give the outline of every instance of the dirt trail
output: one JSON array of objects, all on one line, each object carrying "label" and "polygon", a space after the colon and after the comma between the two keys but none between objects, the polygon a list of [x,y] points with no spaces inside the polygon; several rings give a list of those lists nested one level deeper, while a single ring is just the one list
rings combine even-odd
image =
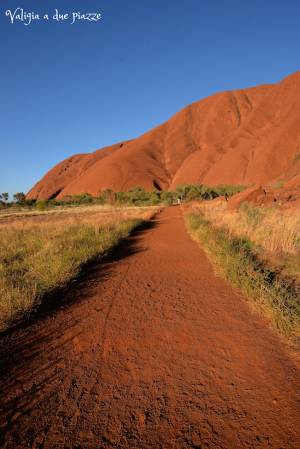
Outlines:
[{"label": "dirt trail", "polygon": [[270,448],[283,449],[300,447],[299,366],[297,359],[268,327],[264,321],[250,313],[247,303],[222,280],[216,277],[205,255],[186,233],[179,207],[164,210],[151,226],[142,230],[123,244],[114,257],[90,271],[88,277],[69,291],[64,307],[54,312],[46,311],[36,323],[16,332],[8,339],[9,357],[2,353],[0,386],[2,409],[0,415],[2,434],[1,448],[77,449],[124,448],[140,449],[149,448],[173,449],[198,448],[251,449]]}]

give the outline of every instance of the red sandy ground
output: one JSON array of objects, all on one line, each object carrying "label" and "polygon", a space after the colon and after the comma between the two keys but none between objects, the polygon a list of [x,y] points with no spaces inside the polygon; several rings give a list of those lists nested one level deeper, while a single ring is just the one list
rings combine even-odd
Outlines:
[{"label": "red sandy ground", "polygon": [[241,184],[249,186],[260,184],[264,185],[279,179],[287,181],[291,187],[300,186],[300,71],[274,85],[267,85],[217,94],[189,105],[165,123],[134,140],[115,145],[94,153],[72,156],[55,167],[28,192],[27,198],[61,198],[67,195],[86,193],[98,195],[101,190],[108,188],[118,191],[124,191],[140,185],[150,191],[155,188],[172,189],[181,184],[201,183],[210,185],[227,184]]},{"label": "red sandy ground", "polygon": [[225,449],[296,449],[300,448],[299,403],[300,380],[299,359],[269,327],[264,319],[252,314],[246,301],[223,280],[216,277],[205,255],[186,233],[179,207],[173,207],[163,211],[152,224],[129,239],[106,262],[95,267],[80,283],[70,289],[63,307],[55,311],[45,310],[38,320],[8,337],[2,353],[0,382],[1,400],[0,420],[3,449],[37,448],[42,449],[98,449],[102,448],[159,449],[212,448]]}]

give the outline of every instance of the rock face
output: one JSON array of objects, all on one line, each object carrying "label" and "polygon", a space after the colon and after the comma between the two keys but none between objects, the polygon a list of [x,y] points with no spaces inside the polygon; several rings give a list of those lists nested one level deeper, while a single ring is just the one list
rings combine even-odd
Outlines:
[{"label": "rock face", "polygon": [[62,198],[67,195],[86,193],[96,195],[102,190],[110,188],[116,191],[125,191],[133,187],[141,186],[148,190],[159,189],[172,189],[183,183],[201,183],[209,185],[228,184],[240,184],[249,186],[270,183],[280,180],[298,185],[300,170],[300,71],[273,85],[265,85],[247,89],[220,93],[189,105],[166,122],[136,139],[114,145],[90,154],[81,154],[73,156],[60,163],[47,173],[28,193],[27,198]]}]

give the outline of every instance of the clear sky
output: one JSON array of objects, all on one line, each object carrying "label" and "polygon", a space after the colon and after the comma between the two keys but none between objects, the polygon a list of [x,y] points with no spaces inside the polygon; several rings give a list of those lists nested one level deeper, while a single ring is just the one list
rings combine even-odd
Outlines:
[{"label": "clear sky", "polygon": [[[0,151],[1,155],[0,174],[0,191],[27,191],[48,169],[61,160],[77,152],[88,152],[116,142],[137,136],[167,119],[188,104],[218,91],[246,87],[262,83],[276,82],[287,75],[300,69],[300,2],[296,0],[187,0],[183,1],[175,0],[0,0]],[[62,13],[83,12],[100,12],[104,15],[98,23],[78,22],[33,21],[28,27],[16,19],[13,25],[5,14],[7,8],[13,12],[18,6],[29,12],[53,15],[55,7]]]}]

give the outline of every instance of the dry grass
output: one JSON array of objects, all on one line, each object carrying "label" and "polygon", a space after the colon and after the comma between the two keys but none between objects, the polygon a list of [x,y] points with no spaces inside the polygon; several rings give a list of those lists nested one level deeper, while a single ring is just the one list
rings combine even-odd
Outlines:
[{"label": "dry grass", "polygon": [[129,218],[137,215],[140,217],[144,214],[148,215],[149,211],[158,209],[155,207],[116,207],[109,205],[91,205],[89,206],[81,206],[67,207],[59,206],[49,210],[42,211],[23,209],[9,210],[5,209],[0,212],[0,228],[9,226],[17,229],[24,228],[28,228],[33,226],[37,226],[64,224],[62,225],[70,224],[85,223],[89,224],[100,219],[108,222],[125,218]]},{"label": "dry grass", "polygon": [[46,294],[65,285],[77,276],[83,266],[88,262],[102,256],[143,221],[148,219],[156,212],[158,208],[133,208],[129,209],[101,208],[96,207],[85,208],[78,207],[72,211],[31,216],[23,215],[13,219],[3,221],[0,226],[0,289],[1,293],[0,302],[0,330],[4,330],[17,321],[26,318],[40,303]]},{"label": "dry grass", "polygon": [[299,263],[300,259],[300,226],[299,217],[293,215],[287,211],[254,207],[244,204],[239,211],[231,211],[227,209],[227,205],[220,201],[213,204],[195,204],[187,211],[186,220],[188,227],[193,235],[201,244],[218,269],[219,273],[224,275],[231,283],[241,289],[247,297],[252,299],[260,311],[269,317],[274,326],[282,333],[299,343],[300,331]]},{"label": "dry grass", "polygon": [[239,210],[228,210],[227,203],[221,202],[215,205],[203,203],[193,208],[195,210],[199,209],[204,215],[214,226],[227,229],[230,235],[249,239],[264,258],[268,259],[276,265],[286,270],[286,273],[300,278],[300,215],[292,210],[285,210],[278,208],[254,207],[245,202]]},{"label": "dry grass", "polygon": [[233,234],[239,236],[248,237],[252,242],[261,247],[267,252],[273,254],[279,254],[283,253],[294,254],[300,251],[300,215],[295,213],[295,211],[284,210],[277,208],[254,207],[246,203],[243,204],[240,209],[236,211],[228,210],[225,202],[217,207],[206,204],[201,206],[201,209],[207,218],[218,227],[225,227]]}]

